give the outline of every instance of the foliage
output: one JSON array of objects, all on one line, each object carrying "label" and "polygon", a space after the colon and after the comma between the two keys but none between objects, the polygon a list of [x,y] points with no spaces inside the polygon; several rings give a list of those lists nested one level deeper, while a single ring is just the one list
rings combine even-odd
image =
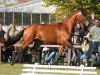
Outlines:
[{"label": "foliage", "polygon": [[78,10],[82,10],[86,15],[86,16],[90,17],[90,14],[93,12],[95,12],[97,17],[100,17],[100,0],[44,0],[47,6],[54,5],[57,7],[56,12],[56,14],[63,14],[62,17],[66,16],[67,15],[68,15],[74,11]]},{"label": "foliage", "polygon": [[12,6],[16,4],[13,4],[9,3],[11,4],[6,4],[6,7]]},{"label": "foliage", "polygon": [[5,5],[5,7],[7,7],[15,5],[14,3],[6,3],[6,1],[1,1],[0,4]]},{"label": "foliage", "polygon": [[0,4],[3,4],[3,2],[0,2]]}]

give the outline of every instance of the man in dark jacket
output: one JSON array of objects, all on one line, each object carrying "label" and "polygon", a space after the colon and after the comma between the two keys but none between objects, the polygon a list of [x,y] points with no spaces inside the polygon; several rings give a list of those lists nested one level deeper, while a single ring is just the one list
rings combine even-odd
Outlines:
[{"label": "man in dark jacket", "polygon": [[0,43],[2,44],[6,41],[8,37],[4,30],[2,28],[2,24],[0,24]]}]

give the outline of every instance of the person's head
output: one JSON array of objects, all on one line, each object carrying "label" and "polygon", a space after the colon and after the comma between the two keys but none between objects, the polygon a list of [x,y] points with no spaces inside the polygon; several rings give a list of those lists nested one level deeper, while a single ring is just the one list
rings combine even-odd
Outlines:
[{"label": "person's head", "polygon": [[76,27],[79,28],[81,27],[80,23],[76,23]]},{"label": "person's head", "polygon": [[98,27],[100,27],[100,20],[98,19],[95,20],[95,25]]},{"label": "person's head", "polygon": [[85,26],[88,27],[89,25],[89,21],[87,19],[85,22]]},{"label": "person's head", "polygon": [[83,43],[86,44],[90,41],[87,40],[89,39],[85,37],[83,39]]},{"label": "person's head", "polygon": [[77,35],[75,35],[73,40],[75,41],[73,42],[76,42],[80,40],[80,37]]},{"label": "person's head", "polygon": [[50,49],[48,47],[44,47],[43,50],[44,51],[48,51]]},{"label": "person's head", "polygon": [[9,27],[11,29],[16,29],[15,25],[13,24],[15,23],[11,23]]}]

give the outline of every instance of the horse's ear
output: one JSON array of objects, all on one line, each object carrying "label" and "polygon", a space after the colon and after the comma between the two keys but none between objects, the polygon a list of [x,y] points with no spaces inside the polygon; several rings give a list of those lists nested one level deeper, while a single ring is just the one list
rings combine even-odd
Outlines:
[{"label": "horse's ear", "polygon": [[82,12],[80,10],[79,15],[82,15]]}]

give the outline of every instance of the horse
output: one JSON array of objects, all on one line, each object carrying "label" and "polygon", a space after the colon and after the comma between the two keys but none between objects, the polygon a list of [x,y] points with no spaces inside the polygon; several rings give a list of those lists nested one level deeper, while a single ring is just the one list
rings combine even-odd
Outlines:
[{"label": "horse", "polygon": [[5,41],[5,46],[9,46],[14,44],[19,40],[22,38],[22,41],[21,48],[18,52],[18,54],[14,60],[12,60],[12,65],[14,65],[16,61],[19,54],[23,52],[26,47],[28,47],[34,40],[34,44],[32,48],[33,50],[37,50],[43,42],[53,43],[54,44],[61,45],[61,47],[59,49],[59,54],[60,56],[63,52],[65,45],[68,49],[68,60],[69,58],[68,63],[69,65],[70,61],[71,57],[70,59],[72,45],[71,44],[69,40],[71,39],[71,35],[73,27],[75,26],[75,22],[78,21],[84,22],[85,21],[85,17],[82,13],[81,11],[77,11],[73,13],[69,16],[65,18],[62,22],[49,24],[39,24],[35,23],[30,25],[21,31],[17,36],[17,38],[11,39],[9,42],[9,39],[6,43]]}]

